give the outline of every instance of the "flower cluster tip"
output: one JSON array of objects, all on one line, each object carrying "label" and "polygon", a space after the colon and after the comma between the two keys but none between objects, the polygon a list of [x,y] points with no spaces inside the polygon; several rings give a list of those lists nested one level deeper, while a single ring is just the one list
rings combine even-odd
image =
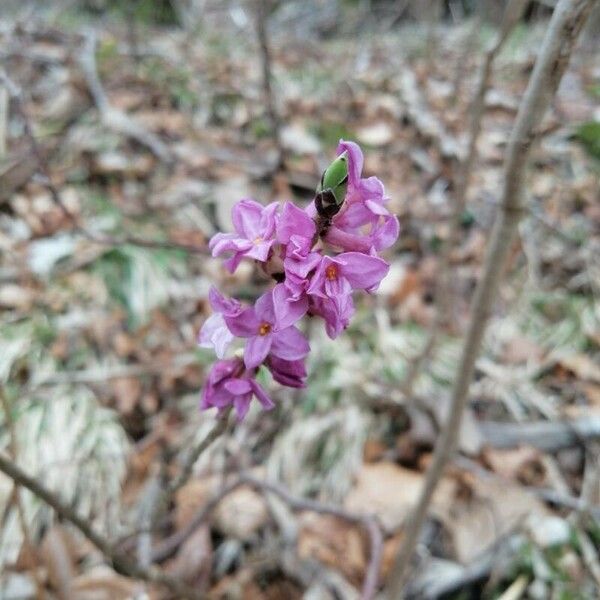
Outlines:
[{"label": "flower cluster tip", "polygon": [[[232,208],[233,233],[218,233],[210,240],[209,247],[214,257],[226,254],[225,266],[232,274],[244,258],[253,260],[277,283],[250,306],[224,296],[214,286],[209,293],[209,302],[213,312],[203,325],[198,340],[201,347],[213,348],[219,360],[212,367],[201,395],[201,409],[217,408],[220,413],[234,407],[239,420],[246,415],[254,396],[267,411],[275,406],[256,378],[260,366],[267,367],[275,381],[286,387],[303,388],[307,376],[305,362],[311,346],[296,324],[305,316],[320,317],[330,338],[334,339],[347,327],[354,313],[353,290],[375,291],[389,270],[389,264],[379,256],[379,252],[393,245],[399,236],[399,220],[387,210],[383,183],[376,177],[362,178],[363,154],[355,142],[341,140],[337,149],[337,157],[324,173],[313,200],[305,210],[288,201],[281,206],[277,201],[265,206],[251,199],[242,199]],[[245,341],[243,355],[226,358],[230,345],[237,338]]]}]

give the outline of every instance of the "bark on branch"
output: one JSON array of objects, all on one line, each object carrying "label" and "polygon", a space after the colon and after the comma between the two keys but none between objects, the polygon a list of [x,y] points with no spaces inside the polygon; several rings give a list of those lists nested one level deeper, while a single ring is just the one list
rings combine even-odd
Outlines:
[{"label": "bark on branch", "polygon": [[504,164],[504,181],[500,213],[497,217],[482,274],[473,299],[470,321],[455,381],[452,389],[450,413],[435,450],[418,503],[412,517],[408,520],[404,540],[396,559],[395,568],[389,585],[389,597],[402,598],[408,567],[434,492],[446,466],[454,451],[463,413],[468,397],[468,390],[502,272],[514,237],[522,210],[523,187],[526,161],[538,126],[565,70],[578,35],[595,0],[560,0],[555,9],[517,116],[507,148]]},{"label": "bark on branch", "polygon": [[17,484],[31,492],[51,507],[61,519],[69,522],[77,528],[106,558],[110,560],[117,571],[125,575],[165,587],[178,598],[196,600],[204,599],[204,594],[188,586],[177,579],[166,574],[154,567],[144,568],[137,565],[127,556],[115,549],[110,541],[96,531],[89,521],[81,517],[77,512],[39,482],[25,473],[25,472],[6,456],[0,453],[0,471],[9,477]]}]

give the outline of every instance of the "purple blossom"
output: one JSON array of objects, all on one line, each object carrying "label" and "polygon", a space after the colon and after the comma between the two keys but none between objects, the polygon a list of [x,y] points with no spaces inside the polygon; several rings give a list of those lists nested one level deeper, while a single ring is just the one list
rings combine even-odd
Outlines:
[{"label": "purple blossom", "polygon": [[226,352],[234,337],[227,326],[225,321],[225,317],[233,318],[239,315],[243,310],[241,303],[234,299],[228,298],[220,294],[214,286],[209,290],[209,302],[214,312],[205,322],[200,331],[198,339],[198,344],[200,347],[213,348],[218,358],[224,358]]},{"label": "purple blossom", "polygon": [[286,246],[286,256],[299,260],[301,260],[307,256],[315,242],[316,225],[313,219],[307,213],[290,202],[285,202],[282,212],[277,224],[277,240]]},{"label": "purple blossom", "polygon": [[350,320],[354,313],[354,305],[351,293],[347,293],[333,299],[325,298],[318,296],[309,296],[309,314],[319,316],[324,319],[327,334],[331,339],[335,339],[349,324]]},{"label": "purple blossom", "polygon": [[363,289],[369,291],[374,291],[389,270],[389,265],[383,260],[377,257],[355,252],[347,252],[334,257],[324,256],[314,274],[307,290],[308,294],[317,298],[311,298],[311,312],[324,318],[328,335],[332,338],[337,337],[342,330],[346,328],[354,312],[354,305],[351,297],[353,289]]},{"label": "purple blossom", "polygon": [[[323,317],[327,335],[334,339],[347,327],[355,311],[352,294],[354,290],[374,291],[388,272],[389,265],[377,255],[378,251],[390,247],[399,235],[398,219],[388,211],[383,184],[376,177],[362,178],[363,154],[356,143],[341,140],[336,153],[348,156],[348,177],[346,194],[339,212],[327,223],[321,222],[313,202],[305,211],[287,201],[278,215],[278,203],[273,203],[265,207],[251,199],[244,199],[233,208],[232,215],[235,232],[215,235],[209,245],[214,257],[229,252],[225,266],[233,273],[244,256],[260,262],[263,273],[279,282],[274,288],[261,296],[252,307],[245,307],[236,300],[227,298],[211,287],[209,298],[213,313],[205,322],[199,334],[199,345],[213,348],[221,360],[235,337],[246,339],[244,357],[218,361],[210,371],[202,396],[202,408],[216,407],[220,412],[233,405],[240,420],[246,415],[254,395],[266,410],[274,405],[255,378],[259,365],[264,364],[277,382],[288,387],[303,388],[307,374],[304,360],[310,349],[308,341],[294,324],[306,314]],[[318,228],[329,248],[342,253],[332,256],[325,255],[319,243]]]},{"label": "purple blossom", "polygon": [[385,205],[389,199],[385,196],[384,187],[380,180],[374,176],[362,180],[361,175],[364,161],[362,152],[355,142],[340,140],[337,150],[338,156],[346,151],[348,158],[348,187],[343,207],[337,215],[335,215],[324,239],[331,245],[346,251],[355,251],[369,253],[373,250],[380,251],[393,245],[399,236],[399,226],[398,219],[388,211]]},{"label": "purple blossom", "polygon": [[309,273],[317,267],[322,257],[321,252],[311,251],[315,243],[316,225],[313,218],[292,203],[286,201],[277,225],[277,239],[280,243],[285,245],[284,259],[283,263],[285,275],[284,283],[290,299],[297,300],[304,296],[308,283]]},{"label": "purple blossom", "polygon": [[265,207],[251,199],[243,199],[232,208],[232,220],[234,225],[235,233],[216,233],[208,244],[214,258],[226,252],[233,252],[233,256],[224,263],[230,272],[234,272],[244,256],[262,262],[266,262],[272,247],[275,242],[276,215],[278,203],[274,202]]},{"label": "purple blossom", "polygon": [[235,358],[233,359],[217,361],[211,369],[201,395],[200,408],[204,410],[217,407],[219,414],[223,412],[229,407],[233,406],[236,411],[238,420],[243,419],[247,413],[253,396],[255,396],[265,410],[272,409],[275,405],[254,377],[254,372],[245,369],[241,359]]},{"label": "purple blossom", "polygon": [[[256,302],[254,307],[245,309],[238,315],[234,317],[225,317],[225,321],[229,329],[234,335],[247,339],[244,355],[244,361],[247,368],[255,368],[263,362],[269,353],[284,360],[297,360],[306,356],[310,349],[309,345],[305,337],[293,324],[301,318],[307,311],[308,303],[306,297],[296,301],[285,299],[285,290],[280,284],[260,297]],[[273,301],[277,297],[277,304]]]},{"label": "purple blossom", "polygon": [[355,289],[362,289],[370,292],[376,289],[389,270],[389,264],[381,258],[357,252],[346,252],[333,257],[324,255],[312,279],[307,293],[331,299],[350,292]]},{"label": "purple blossom", "polygon": [[273,355],[269,355],[266,360],[266,365],[275,380],[282,385],[294,388],[301,388],[305,387],[305,379],[307,375],[305,365],[303,359],[295,360],[284,360]]}]

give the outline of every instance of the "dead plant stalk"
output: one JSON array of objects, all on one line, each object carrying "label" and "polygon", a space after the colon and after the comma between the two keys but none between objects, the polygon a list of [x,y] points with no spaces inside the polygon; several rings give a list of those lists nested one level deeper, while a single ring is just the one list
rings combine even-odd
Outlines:
[{"label": "dead plant stalk", "polygon": [[473,300],[470,321],[457,373],[452,390],[449,416],[436,446],[419,500],[412,516],[407,522],[405,536],[397,556],[388,591],[390,598],[402,598],[409,564],[433,496],[444,470],[454,451],[468,395],[468,391],[493,303],[522,211],[525,166],[537,128],[555,92],[567,65],[578,35],[595,0],[559,0],[555,9],[511,133],[504,161],[504,179],[500,212],[497,216],[482,273]]}]

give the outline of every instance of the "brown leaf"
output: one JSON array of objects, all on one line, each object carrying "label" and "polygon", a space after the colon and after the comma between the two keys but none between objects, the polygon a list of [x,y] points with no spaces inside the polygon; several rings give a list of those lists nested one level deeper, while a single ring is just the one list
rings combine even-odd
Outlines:
[{"label": "brown leaf", "polygon": [[148,590],[144,590],[144,585],[136,581],[118,574],[113,570],[106,566],[98,566],[87,572],[76,577],[72,582],[70,600],[129,600],[134,597],[143,596],[147,598],[158,598],[155,594],[148,595]]},{"label": "brown leaf", "polygon": [[121,414],[128,415],[133,412],[141,395],[142,387],[140,380],[134,377],[123,377],[112,380],[112,384],[113,392],[116,399],[117,408]]},{"label": "brown leaf", "polygon": [[459,497],[448,499],[439,515],[450,533],[457,559],[464,564],[469,563],[493,545],[498,538],[506,534],[521,523],[528,516],[534,514],[544,515],[549,513],[543,503],[520,488],[507,482],[494,479],[485,479],[471,478],[469,494],[462,493]]},{"label": "brown leaf", "polygon": [[483,459],[490,467],[493,471],[502,477],[529,484],[530,485],[542,485],[545,473],[541,458],[541,454],[538,449],[530,446],[520,446],[519,448],[513,449],[497,449],[489,447],[484,448],[483,453]]},{"label": "brown leaf", "polygon": [[303,513],[300,518],[300,530],[298,540],[298,554],[301,559],[317,560],[340,571],[353,583],[361,582],[366,566],[366,551],[363,537],[359,527],[348,523],[334,516],[311,513]]},{"label": "brown leaf", "polygon": [[557,364],[571,372],[579,379],[595,383],[600,384],[600,365],[589,356],[584,354],[574,354],[560,359]]},{"label": "brown leaf", "polygon": [[224,535],[245,541],[250,539],[255,533],[265,525],[268,519],[268,512],[266,503],[263,497],[250,487],[241,487],[222,499],[213,514],[213,521],[216,528],[221,531]]},{"label": "brown leaf", "polygon": [[67,535],[61,526],[57,525],[48,530],[42,541],[40,549],[40,558],[47,567],[49,580],[52,586],[57,592],[59,598],[66,600],[72,599],[71,588],[75,574],[74,560],[69,550],[67,539]]},{"label": "brown leaf", "polygon": [[182,545],[179,549],[175,557],[168,565],[168,570],[172,575],[201,590],[207,589],[212,569],[213,552],[209,526],[205,525],[198,528]]},{"label": "brown leaf", "polygon": [[[423,473],[407,469],[390,462],[381,462],[373,464],[364,464],[358,473],[354,488],[350,491],[345,500],[345,507],[352,512],[373,513],[377,515],[386,529],[393,530],[400,526],[414,507],[419,497],[423,481]],[[454,488],[454,483],[448,479],[443,479],[434,498],[434,507],[447,501]]]}]

